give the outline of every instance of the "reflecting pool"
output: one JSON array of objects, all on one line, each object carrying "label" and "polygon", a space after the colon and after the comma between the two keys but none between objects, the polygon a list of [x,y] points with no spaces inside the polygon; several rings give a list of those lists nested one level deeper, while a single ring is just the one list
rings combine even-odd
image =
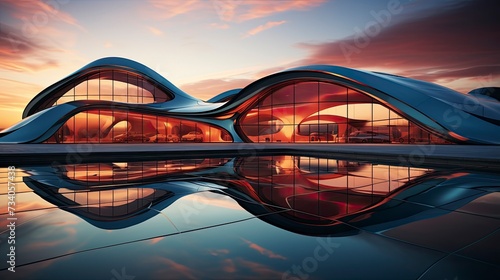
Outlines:
[{"label": "reflecting pool", "polygon": [[0,274],[2,279],[277,279],[472,279],[500,277],[500,175],[456,169],[438,169],[383,165],[365,162],[291,155],[232,157],[135,162],[107,162],[79,164],[0,167]]}]

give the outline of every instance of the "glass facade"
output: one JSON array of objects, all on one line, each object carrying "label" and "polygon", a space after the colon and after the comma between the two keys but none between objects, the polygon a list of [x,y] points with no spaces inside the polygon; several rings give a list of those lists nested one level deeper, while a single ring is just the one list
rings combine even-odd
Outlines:
[{"label": "glass facade", "polygon": [[81,112],[72,117],[51,137],[45,142],[50,143],[165,143],[170,142],[174,143],[183,142],[232,142],[233,140],[229,133],[223,129],[209,124],[177,118],[117,110],[105,109],[107,110],[92,110]]},{"label": "glass facade", "polygon": [[312,81],[294,81],[271,89],[257,105],[243,113],[238,122],[238,128],[251,142],[307,142],[346,143],[445,143],[445,141],[429,133],[367,95],[358,91],[339,85],[328,82]]},{"label": "glass facade", "polygon": [[155,103],[164,102],[172,99],[171,96],[159,88],[152,82],[143,78],[140,76],[131,72],[119,70],[102,70],[95,71],[75,80],[73,87],[53,103],[53,106],[65,103],[70,101],[85,100],[103,100],[128,103],[144,104],[149,103]]}]

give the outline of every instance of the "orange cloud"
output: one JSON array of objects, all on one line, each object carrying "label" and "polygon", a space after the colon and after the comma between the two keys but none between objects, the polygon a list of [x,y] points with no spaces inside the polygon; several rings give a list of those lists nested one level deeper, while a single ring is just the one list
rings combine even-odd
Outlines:
[{"label": "orange cloud", "polygon": [[104,47],[105,48],[112,48],[113,46],[113,44],[112,43],[108,41],[109,42],[105,42]]},{"label": "orange cloud", "polygon": [[209,25],[211,28],[218,29],[227,29],[231,27],[227,24],[223,23],[212,23]]},{"label": "orange cloud", "polygon": [[162,36],[164,34],[162,30],[161,32],[161,30],[154,27],[149,26],[147,27],[148,29],[153,35],[158,36]]},{"label": "orange cloud", "polygon": [[0,120],[0,128],[6,128],[21,120],[22,113],[26,105],[31,99],[34,96],[44,88],[40,86],[8,79],[4,79],[0,78],[0,84],[2,85],[0,88],[0,112],[2,112],[2,117]]},{"label": "orange cloud", "polygon": [[267,249],[262,247],[259,245],[250,241],[243,239],[242,240],[250,246],[248,247],[258,252],[262,255],[266,256],[273,259],[279,259],[286,260],[286,257],[283,256],[275,253],[270,250]]},{"label": "orange cloud", "polygon": [[152,13],[148,14],[158,19],[169,19],[179,15],[188,13],[194,10],[198,9],[204,4],[203,1],[195,0],[150,0],[149,2],[154,8]]},{"label": "orange cloud", "polygon": [[266,17],[275,14],[293,10],[307,10],[320,5],[326,0],[292,0],[270,1],[255,0],[243,1],[233,1],[227,0],[225,1],[213,1],[213,5],[220,19],[224,21],[228,21],[241,22],[253,19]]},{"label": "orange cloud", "polygon": [[185,14],[202,9],[213,9],[218,16],[220,20],[228,22],[241,22],[259,18],[267,17],[275,14],[293,10],[307,10],[320,5],[326,0],[287,0],[273,1],[251,0],[217,0],[213,1],[193,0],[150,0],[149,3],[155,9],[147,12],[148,16],[152,16],[158,19],[169,19],[179,15]]},{"label": "orange cloud", "polygon": [[277,26],[278,26],[283,24],[287,22],[283,20],[284,21],[274,21],[268,22],[265,24],[257,26],[257,27],[250,30],[245,34],[244,38],[247,37],[255,35],[263,31],[271,28]]}]

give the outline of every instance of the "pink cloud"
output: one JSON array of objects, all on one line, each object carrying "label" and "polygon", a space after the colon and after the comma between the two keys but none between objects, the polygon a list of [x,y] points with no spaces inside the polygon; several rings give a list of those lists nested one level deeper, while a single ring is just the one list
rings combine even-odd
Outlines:
[{"label": "pink cloud", "polygon": [[274,14],[280,13],[293,10],[307,10],[318,6],[325,2],[325,0],[291,0],[269,1],[256,0],[242,1],[237,1],[228,0],[224,1],[214,1],[213,5],[220,19],[224,21],[241,22],[258,18],[268,17]]},{"label": "pink cloud", "polygon": [[169,19],[179,15],[185,14],[198,9],[204,5],[204,1],[194,0],[150,0],[149,3],[153,7],[152,12],[148,12],[148,15],[153,17],[157,19]]},{"label": "pink cloud", "polygon": [[262,25],[260,25],[250,30],[246,33],[244,37],[247,37],[255,35],[261,32],[276,26],[282,25],[283,24],[287,22],[283,20],[284,21],[274,21],[268,22]]},{"label": "pink cloud", "polygon": [[[25,1],[7,0],[0,2],[0,9],[4,12],[6,16],[0,24],[0,69],[4,69],[9,71],[26,72],[35,72],[58,67],[61,55],[68,52],[59,42],[64,42],[69,45],[75,41],[74,34],[63,29],[54,27],[54,22],[62,22],[68,25],[76,27],[80,30],[85,30],[72,15],[63,11],[64,4],[57,1],[35,1],[37,0]],[[58,41],[57,43],[50,40]],[[10,25],[6,24],[8,21]]]},{"label": "pink cloud", "polygon": [[38,40],[19,35],[21,32],[18,30],[6,25],[0,23],[0,68],[12,71],[38,71],[59,66],[57,60],[50,58],[50,53],[59,53],[63,50],[58,50],[48,46]]},{"label": "pink cloud", "polygon": [[164,34],[163,31],[157,28],[150,26],[147,27],[147,28],[149,32],[156,36],[162,36]]},{"label": "pink cloud", "polygon": [[434,82],[446,83],[457,79],[492,75],[496,77],[500,76],[500,53],[497,46],[500,41],[500,35],[497,31],[500,27],[494,12],[498,5],[492,1],[469,1],[462,5],[451,5],[439,12],[401,22],[381,29],[376,36],[367,35],[366,30],[357,33],[350,37],[340,40],[318,44],[303,44],[299,46],[309,50],[310,55],[296,64],[332,64],[356,68],[373,69],[387,69],[396,74]]},{"label": "pink cloud", "polygon": [[214,29],[228,29],[231,27],[227,24],[223,23],[211,23],[209,26]]},{"label": "pink cloud", "polygon": [[22,21],[27,28],[31,28],[38,29],[46,25],[51,21],[60,21],[77,27],[82,30],[84,29],[73,16],[63,11],[64,4],[57,1],[52,1],[30,0],[26,1],[10,0],[4,0],[1,4],[6,6],[5,9],[11,11],[11,16]]}]

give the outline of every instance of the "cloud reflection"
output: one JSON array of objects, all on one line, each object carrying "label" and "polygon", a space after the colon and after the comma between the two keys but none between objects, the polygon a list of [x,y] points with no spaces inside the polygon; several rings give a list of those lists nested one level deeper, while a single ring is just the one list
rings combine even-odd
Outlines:
[{"label": "cloud reflection", "polygon": [[258,252],[262,255],[266,256],[273,259],[279,259],[286,260],[286,257],[283,256],[275,253],[257,244],[252,242],[245,239],[241,239],[250,246],[248,247]]}]

